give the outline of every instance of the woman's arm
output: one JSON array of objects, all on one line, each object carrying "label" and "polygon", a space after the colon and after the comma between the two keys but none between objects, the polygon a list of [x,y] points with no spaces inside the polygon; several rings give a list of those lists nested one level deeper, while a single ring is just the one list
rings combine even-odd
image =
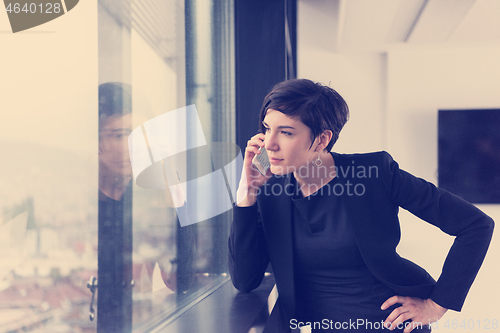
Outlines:
[{"label": "woman's arm", "polygon": [[[384,323],[388,328],[392,329],[410,318],[414,322],[426,324],[434,322],[442,317],[448,309],[460,311],[470,288],[477,274],[486,254],[491,239],[494,226],[493,220],[473,205],[458,197],[402,170],[389,154],[383,152],[382,157],[384,170],[389,170],[388,177],[384,177],[384,184],[392,200],[400,206],[422,219],[438,227],[447,234],[455,236],[455,240],[447,256],[440,276],[429,298],[425,299],[411,297],[397,296],[389,298],[382,306],[383,310],[397,303],[402,304],[392,311]],[[403,332],[408,333],[413,330],[410,324]]]},{"label": "woman's arm", "polygon": [[447,256],[440,276],[434,288],[430,298],[444,308],[460,311],[470,288],[476,276],[483,261],[490,243],[494,226],[493,220],[473,205],[455,195],[443,190],[424,180],[416,177],[400,169],[398,165],[389,154],[385,153],[382,156],[384,167],[390,168],[389,177],[384,180],[385,185],[392,198],[398,205],[424,220],[438,227],[447,234],[455,236],[454,242]]},{"label": "woman's arm", "polygon": [[228,243],[229,247],[228,260],[229,271],[233,284],[238,290],[246,292],[253,290],[259,286],[264,276],[265,271],[269,263],[262,226],[256,204],[248,207],[237,207],[233,208],[233,222]]},{"label": "woman's arm", "polygon": [[250,139],[245,150],[245,155],[242,174],[237,193],[237,206],[233,208],[233,221],[228,244],[229,248],[228,257],[228,262],[229,270],[233,284],[238,290],[247,292],[256,288],[260,285],[269,262],[265,242],[262,225],[256,202],[259,189],[263,184],[267,182],[272,175],[270,171],[265,175],[261,175],[257,168],[252,164],[252,160],[255,155],[260,154],[259,148],[263,147],[265,135],[260,133]]}]

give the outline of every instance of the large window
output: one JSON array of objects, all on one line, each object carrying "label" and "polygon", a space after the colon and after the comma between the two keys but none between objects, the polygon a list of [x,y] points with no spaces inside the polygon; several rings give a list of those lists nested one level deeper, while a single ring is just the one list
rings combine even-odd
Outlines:
[{"label": "large window", "polygon": [[[227,238],[237,169],[235,163],[239,150],[235,147],[232,1],[200,0],[98,0],[98,27],[93,44],[97,43],[98,78],[89,90],[87,83],[69,85],[58,77],[50,77],[39,84],[52,85],[62,98],[56,109],[46,107],[54,104],[43,96],[25,97],[8,120],[15,125],[16,130],[2,132],[0,143],[2,158],[0,178],[0,204],[2,208],[0,223],[0,331],[95,332],[147,332],[159,330],[211,291],[227,281]],[[60,53],[65,63],[70,63],[72,52]],[[20,95],[7,99],[13,104]],[[81,66],[80,70],[92,72],[88,67]]]},{"label": "large window", "polygon": [[[227,281],[226,258],[226,243],[231,205],[212,212],[210,208],[224,200],[218,197],[216,174],[220,158],[229,163],[236,158],[235,149],[218,148],[234,141],[233,111],[232,35],[231,30],[232,9],[230,1],[132,1],[119,3],[109,0],[101,0],[99,8],[100,147],[111,147],[100,150],[99,259],[97,310],[98,331],[105,332],[117,327],[124,331],[149,331],[166,324],[212,289]],[[107,137],[108,133],[125,134],[120,137]],[[131,164],[117,166],[112,159]],[[208,181],[202,186],[197,180],[202,178]],[[225,195],[231,192],[229,183]]]},{"label": "large window", "polygon": [[81,0],[78,6],[62,18],[20,33],[10,34],[6,12],[1,13],[2,49],[9,50],[1,56],[0,94],[2,120],[0,128],[0,332],[96,332],[96,323],[89,320],[91,295],[86,285],[89,278],[97,274],[97,173],[98,169],[97,148],[97,37],[96,3]]}]

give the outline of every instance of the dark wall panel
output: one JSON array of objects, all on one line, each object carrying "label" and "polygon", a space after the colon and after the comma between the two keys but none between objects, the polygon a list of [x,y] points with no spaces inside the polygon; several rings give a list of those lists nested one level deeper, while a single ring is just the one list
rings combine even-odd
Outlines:
[{"label": "dark wall panel", "polygon": [[[258,114],[264,97],[276,83],[283,81],[287,78],[286,53],[287,55],[285,24],[285,12],[296,12],[284,9],[291,4],[285,4],[286,0],[271,1],[267,0],[235,0],[235,27],[236,103],[236,120],[237,124],[236,133],[237,143],[242,150],[246,147],[246,143],[258,130]],[[288,20],[292,22],[290,26],[290,34],[295,36],[295,20]],[[287,1],[292,4],[296,1]]]}]

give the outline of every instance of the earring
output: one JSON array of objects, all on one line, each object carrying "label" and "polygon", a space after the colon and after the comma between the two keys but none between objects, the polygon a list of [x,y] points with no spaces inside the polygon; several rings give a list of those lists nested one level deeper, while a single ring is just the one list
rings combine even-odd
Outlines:
[{"label": "earring", "polygon": [[315,163],[316,166],[319,167],[322,165],[322,160],[320,158],[320,153],[319,151],[318,156],[314,163]]}]

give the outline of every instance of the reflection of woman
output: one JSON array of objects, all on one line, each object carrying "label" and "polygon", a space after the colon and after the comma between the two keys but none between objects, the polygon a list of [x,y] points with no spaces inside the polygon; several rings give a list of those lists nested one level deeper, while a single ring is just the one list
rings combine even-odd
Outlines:
[{"label": "reflection of woman", "polygon": [[[144,123],[147,119],[139,114],[147,113],[147,103],[143,102],[132,114],[132,98],[130,85],[119,83],[104,83],[99,86],[99,268],[98,327],[101,332],[129,332],[132,326],[132,286],[137,285],[134,292],[165,297],[175,291],[179,291],[171,299],[181,298],[185,296],[184,292],[194,285],[194,239],[193,228],[181,228],[177,230],[169,224],[177,225],[178,221],[170,208],[172,200],[168,191],[165,194],[165,205],[160,204],[163,193],[149,190],[135,192],[135,223],[141,227],[134,233],[136,250],[146,244],[160,250],[155,255],[138,253],[136,260],[132,263],[133,239],[132,196],[132,166],[129,152],[128,139],[138,120]],[[162,280],[155,280],[153,274],[157,263]],[[148,228],[151,223],[156,229]],[[134,263],[134,273],[131,267]],[[150,202],[157,202],[154,206]],[[159,284],[154,286],[151,282]]]},{"label": "reflection of woman", "polygon": [[[387,152],[364,154],[337,154],[330,151],[348,117],[348,108],[342,97],[332,89],[306,80],[289,80],[279,84],[266,96],[260,115],[262,133],[250,138],[246,149],[243,174],[238,191],[238,206],[234,210],[234,218],[229,243],[229,268],[234,285],[241,291],[250,291],[259,285],[269,262],[273,269],[279,296],[266,328],[266,332],[285,332],[309,322],[320,331],[334,331],[379,332],[383,323],[400,332],[410,332],[430,332],[428,324],[437,320],[449,309],[459,311],[483,260],[492,235],[493,221],[478,209],[457,197],[403,171]],[[438,282],[419,266],[398,256],[395,250],[400,238],[398,207],[403,207],[422,219],[437,226],[456,239],[448,255]],[[252,158],[265,146],[272,165],[266,175],[261,175],[252,164]]]},{"label": "reflection of woman", "polygon": [[99,228],[98,263],[98,332],[130,332],[132,324],[132,191],[131,183],[132,173],[129,155],[127,138],[132,129],[131,96],[129,86],[118,83],[106,83],[99,86],[99,209],[98,224]]},{"label": "reflection of woman", "polygon": [[127,140],[132,128],[132,114],[130,109],[130,105],[121,106],[109,105],[107,103],[111,96],[104,96],[108,93],[113,94],[115,89],[119,89],[117,85],[105,84],[100,87],[101,98],[100,109],[99,142],[99,189],[107,196],[116,200],[121,199],[132,177],[132,172]]}]

